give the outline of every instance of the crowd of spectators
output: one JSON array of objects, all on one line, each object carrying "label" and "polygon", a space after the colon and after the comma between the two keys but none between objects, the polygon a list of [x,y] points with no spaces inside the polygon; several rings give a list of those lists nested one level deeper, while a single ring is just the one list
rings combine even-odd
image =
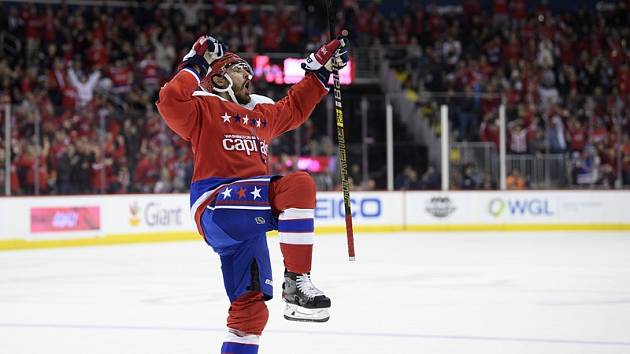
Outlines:
[{"label": "crowd of spectators", "polygon": [[[156,93],[161,84],[173,74],[178,62],[198,34],[210,33],[228,42],[232,51],[249,53],[272,52],[308,53],[325,39],[324,25],[308,12],[316,11],[308,2],[282,6],[257,0],[235,2],[213,1],[211,6],[195,0],[165,2],[155,0],[142,2],[142,6],[117,7],[57,4],[2,3],[0,21],[3,30],[16,39],[15,53],[6,48],[0,60],[0,103],[9,103],[13,106],[12,156],[10,177],[0,168],[0,180],[12,178],[13,194],[31,194],[37,186],[42,194],[157,192],[178,192],[187,190],[192,170],[190,148],[164,125],[155,108]],[[433,117],[439,100],[453,104],[452,120],[458,140],[498,142],[497,108],[502,96],[506,99],[510,124],[510,148],[513,153],[572,152],[575,183],[609,183],[618,173],[617,153],[620,149],[625,182],[630,184],[630,80],[628,0],[603,11],[577,11],[554,15],[544,5],[529,9],[526,0],[494,0],[492,9],[482,9],[477,0],[467,0],[445,12],[433,6],[413,5],[387,15],[375,2],[345,0],[337,15],[340,28],[350,28],[354,47],[372,46],[391,56],[400,47],[404,53],[393,61],[410,99],[417,102],[426,117]],[[416,172],[405,168],[399,180],[403,189],[436,188],[436,170]],[[335,154],[332,142],[314,136],[308,125],[300,134],[306,134],[305,153]],[[283,172],[297,167],[285,146],[279,145],[273,169]],[[265,84],[262,80],[256,84],[258,91],[277,99],[287,87]],[[0,167],[6,146],[3,130],[0,135]],[[336,182],[321,177],[321,186],[336,188]],[[375,187],[368,181],[356,182],[357,187],[367,189]],[[440,100],[427,98],[426,92],[441,92]]]},{"label": "crowd of spectators", "polygon": [[[4,175],[5,142],[4,123],[0,128],[0,182],[4,185],[4,178],[11,178],[12,194],[50,194],[156,192],[182,192],[187,190],[192,172],[192,161],[189,147],[163,124],[154,106],[159,86],[173,74],[178,62],[198,35],[210,33],[227,42],[233,51],[242,52],[303,51],[308,42],[303,40],[313,29],[300,23],[296,6],[279,7],[272,16],[263,1],[239,2],[235,4],[215,0],[210,8],[203,1],[143,1],[140,7],[130,3],[129,7],[83,6],[61,4],[2,3],[1,29],[15,40],[0,58],[0,103],[12,105],[11,153],[11,176]],[[281,89],[264,93],[273,97],[282,93]]]},{"label": "crowd of spectators", "polygon": [[464,0],[460,7],[444,7],[442,12],[422,6],[410,6],[399,25],[390,27],[394,32],[379,38],[383,43],[403,47],[389,56],[408,99],[419,105],[421,113],[439,134],[439,104],[449,104],[449,116],[456,142],[480,141],[499,145],[499,105],[503,99],[507,108],[508,152],[512,154],[564,154],[570,165],[571,184],[614,186],[616,182],[630,183],[630,0],[601,4],[596,8],[584,8],[553,14],[544,0],[532,9],[526,0],[493,0],[490,11],[484,11],[476,0]]}]

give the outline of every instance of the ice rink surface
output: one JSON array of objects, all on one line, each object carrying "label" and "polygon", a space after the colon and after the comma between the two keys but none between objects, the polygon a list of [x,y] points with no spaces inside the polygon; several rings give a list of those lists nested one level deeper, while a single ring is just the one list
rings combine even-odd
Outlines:
[{"label": "ice rink surface", "polygon": [[[317,238],[314,258],[313,281],[332,298],[331,321],[321,324],[289,322],[282,317],[283,304],[279,297],[282,268],[277,236],[269,239],[274,267],[276,297],[269,302],[271,317],[261,341],[260,353],[270,354],[379,353],[475,354],[558,353],[630,353],[630,233],[515,233],[491,232],[487,233],[406,233],[356,235],[357,262],[348,262],[344,235],[325,235]],[[228,302],[224,293],[218,259],[201,240],[197,242],[187,242],[0,252],[0,353],[5,354],[176,354],[218,353],[224,334]]]}]

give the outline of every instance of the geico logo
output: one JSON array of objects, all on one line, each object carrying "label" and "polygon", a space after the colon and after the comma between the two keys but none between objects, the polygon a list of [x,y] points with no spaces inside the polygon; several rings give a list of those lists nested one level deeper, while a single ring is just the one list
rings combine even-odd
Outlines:
[{"label": "geico logo", "polygon": [[[374,198],[365,198],[357,200],[352,198],[351,197],[350,202],[352,217],[376,218],[382,215],[382,203],[380,199]],[[328,218],[345,218],[345,208],[343,199],[318,198],[316,201],[316,207],[314,213],[315,218],[325,219]]]},{"label": "geico logo", "polygon": [[157,203],[152,202],[147,205],[144,215],[147,225],[151,226],[162,225],[160,226],[171,225],[182,225],[182,208],[179,207],[174,209],[160,208]]},{"label": "geico logo", "polygon": [[227,151],[245,151],[247,155],[251,155],[251,152],[259,150],[256,144],[255,140],[251,139],[233,138],[223,138],[223,148]]}]

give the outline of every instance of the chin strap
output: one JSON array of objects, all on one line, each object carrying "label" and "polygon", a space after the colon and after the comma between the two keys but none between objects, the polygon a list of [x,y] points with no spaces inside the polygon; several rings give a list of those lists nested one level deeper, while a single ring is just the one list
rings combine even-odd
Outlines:
[{"label": "chin strap", "polygon": [[229,96],[233,102],[239,104],[239,103],[234,94],[234,92],[232,88],[233,84],[233,82],[229,75],[225,74],[223,77],[227,80],[229,84],[228,84],[227,88],[223,89],[213,86],[213,91],[221,93],[227,92]]},{"label": "chin strap", "polygon": [[[234,92],[232,88],[233,86],[233,82],[230,76],[226,74],[222,76],[229,82],[227,83],[229,83],[227,87],[223,89],[213,86],[212,90],[216,92],[221,93],[227,92],[232,101],[237,104],[240,104],[236,98]],[[248,80],[251,80],[253,77],[250,73],[248,76]]]}]

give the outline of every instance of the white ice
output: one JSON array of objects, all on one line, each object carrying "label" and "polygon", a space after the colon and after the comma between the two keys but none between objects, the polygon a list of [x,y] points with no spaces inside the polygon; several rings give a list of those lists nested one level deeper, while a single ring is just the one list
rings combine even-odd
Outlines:
[{"label": "white ice", "polygon": [[[277,237],[269,239],[274,267],[276,297],[269,303],[271,317],[261,341],[260,354],[396,353],[465,354],[568,353],[630,353],[630,233],[512,233],[495,232],[491,233],[414,233],[356,235],[357,262],[348,262],[344,235],[325,235],[318,237],[314,256],[313,281],[332,298],[331,321],[321,324],[289,322],[282,317],[283,304],[279,296],[282,266]],[[224,334],[228,301],[224,293],[218,259],[201,240],[192,242],[110,246],[0,252],[0,354],[126,354],[218,353]]]}]

